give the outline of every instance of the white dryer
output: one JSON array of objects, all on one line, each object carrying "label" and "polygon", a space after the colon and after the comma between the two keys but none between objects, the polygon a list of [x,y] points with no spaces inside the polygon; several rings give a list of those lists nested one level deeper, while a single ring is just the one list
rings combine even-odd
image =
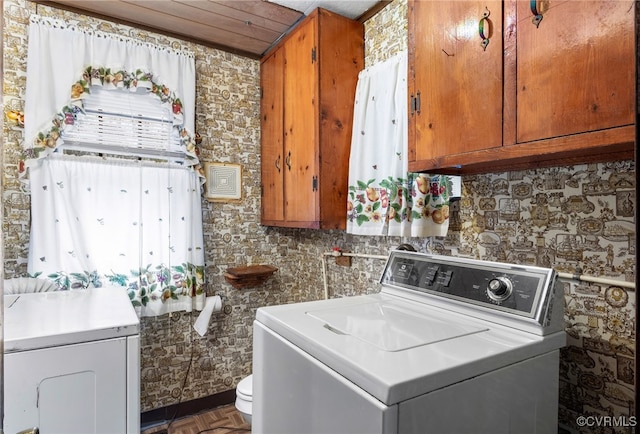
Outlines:
[{"label": "white dryer", "polygon": [[89,434],[140,433],[140,396],[139,321],[125,289],[120,286],[83,290],[44,292],[4,295],[4,433],[14,433],[35,427],[44,434]]},{"label": "white dryer", "polygon": [[382,291],[378,294],[259,308],[254,325],[253,398],[253,433],[386,433],[474,433],[557,433],[559,381],[559,349],[567,343],[563,327],[563,292],[552,269],[398,251],[392,251],[381,279]]}]

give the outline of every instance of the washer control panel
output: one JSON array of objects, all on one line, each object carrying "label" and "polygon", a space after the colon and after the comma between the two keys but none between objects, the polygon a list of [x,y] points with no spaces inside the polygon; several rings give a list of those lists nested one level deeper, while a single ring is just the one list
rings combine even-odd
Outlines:
[{"label": "washer control panel", "polygon": [[544,268],[493,262],[401,251],[394,251],[390,256],[381,279],[382,284],[404,289],[448,298],[492,309],[510,312],[521,316],[534,317],[539,303],[545,296],[545,292],[555,276],[553,270]]}]

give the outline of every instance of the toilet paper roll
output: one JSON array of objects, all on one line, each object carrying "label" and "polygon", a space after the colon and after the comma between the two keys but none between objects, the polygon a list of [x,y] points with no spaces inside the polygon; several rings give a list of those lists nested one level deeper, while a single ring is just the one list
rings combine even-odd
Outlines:
[{"label": "toilet paper roll", "polygon": [[208,329],[213,312],[220,312],[222,308],[222,302],[220,296],[216,295],[217,296],[211,296],[206,298],[205,306],[204,307],[193,326],[196,331],[200,336],[204,336]]}]

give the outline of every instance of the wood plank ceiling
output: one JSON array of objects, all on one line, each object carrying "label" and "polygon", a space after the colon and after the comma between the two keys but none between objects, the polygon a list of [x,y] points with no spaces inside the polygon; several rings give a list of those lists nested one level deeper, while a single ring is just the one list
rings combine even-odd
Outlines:
[{"label": "wood plank ceiling", "polygon": [[[303,13],[274,3],[262,0],[143,0],[57,0],[53,1],[35,1],[38,3],[99,17],[177,37],[248,57],[259,58],[303,17]],[[378,1],[374,6],[358,18],[364,20],[391,1]]]}]

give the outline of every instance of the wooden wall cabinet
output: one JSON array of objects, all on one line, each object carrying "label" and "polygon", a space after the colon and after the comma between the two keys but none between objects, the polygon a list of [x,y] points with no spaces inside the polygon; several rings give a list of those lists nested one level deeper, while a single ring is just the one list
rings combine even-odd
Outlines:
[{"label": "wooden wall cabinet", "polygon": [[[632,0],[583,2],[563,1],[525,1],[521,0],[434,2],[409,0],[409,170],[451,173],[476,173],[633,158],[635,134],[635,39],[634,30],[635,4]],[[532,6],[543,17],[536,27]]]},{"label": "wooden wall cabinet", "polygon": [[261,158],[262,192],[261,221],[263,225],[301,228],[344,229],[346,225],[346,207],[348,172],[354,101],[358,75],[364,64],[364,37],[362,24],[322,9],[317,9],[306,18],[284,39],[264,56],[261,65]]}]

